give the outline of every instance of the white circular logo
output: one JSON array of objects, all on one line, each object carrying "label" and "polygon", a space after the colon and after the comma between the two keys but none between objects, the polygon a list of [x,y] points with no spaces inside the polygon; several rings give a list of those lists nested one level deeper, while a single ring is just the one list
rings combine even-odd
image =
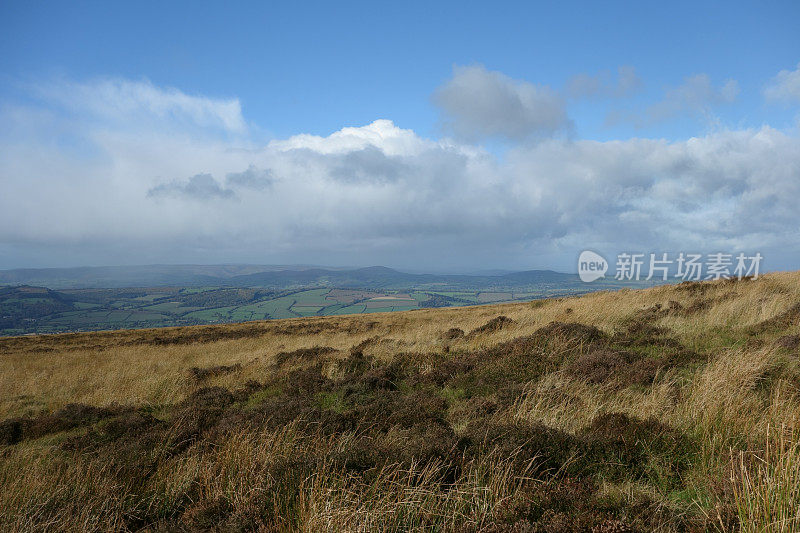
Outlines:
[{"label": "white circular logo", "polygon": [[581,280],[588,283],[596,280],[604,276],[608,269],[608,263],[602,256],[592,251],[586,250],[581,253],[578,260],[578,273]]}]

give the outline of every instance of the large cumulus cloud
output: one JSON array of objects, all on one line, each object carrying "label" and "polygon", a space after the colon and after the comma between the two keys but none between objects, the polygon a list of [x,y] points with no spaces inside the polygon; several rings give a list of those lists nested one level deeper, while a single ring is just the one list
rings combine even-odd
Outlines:
[{"label": "large cumulus cloud", "polygon": [[[99,264],[126,262],[306,262],[348,264],[386,264],[405,268],[569,267],[581,248],[651,251],[688,250],[755,250],[795,260],[800,252],[800,222],[795,206],[800,193],[800,140],[769,127],[715,133],[682,141],[639,139],[603,142],[557,138],[511,147],[502,158],[464,140],[426,139],[385,119],[342,129],[324,137],[303,134],[258,145],[248,137],[244,119],[231,114],[230,101],[203,100],[204,110],[195,115],[171,89],[164,96],[151,86],[130,110],[117,108],[112,117],[88,122],[63,109],[63,100],[46,99],[34,106],[5,107],[0,111],[6,134],[0,134],[0,260],[12,258],[57,258],[81,249],[72,261]],[[126,113],[157,125],[148,136],[125,120]],[[54,141],[52,131],[69,132],[71,142]],[[172,112],[147,101],[149,97],[176,107]],[[80,93],[67,95],[71,103],[84,97]],[[103,91],[89,91],[92,98],[102,97]]]}]

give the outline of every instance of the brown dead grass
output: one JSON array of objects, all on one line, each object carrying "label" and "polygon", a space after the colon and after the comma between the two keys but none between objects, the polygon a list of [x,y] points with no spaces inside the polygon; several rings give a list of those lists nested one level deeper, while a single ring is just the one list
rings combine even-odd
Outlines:
[{"label": "brown dead grass", "polygon": [[[186,523],[213,526],[213,517],[246,515],[275,487],[295,486],[299,501],[273,501],[275,517],[291,507],[294,520],[281,527],[290,531],[402,529],[409,524],[436,523],[441,530],[489,530],[501,514],[554,527],[576,513],[601,532],[642,519],[603,512],[608,501],[660,518],[646,528],[669,530],[691,523],[726,530],[748,516],[769,530],[770,508],[785,522],[785,498],[770,491],[771,478],[789,485],[798,479],[795,436],[800,433],[800,303],[800,272],[771,274],[752,281],[692,284],[589,294],[578,298],[384,314],[296,319],[226,325],[0,339],[0,480],[2,509],[25,509],[28,514],[1,523],[18,530],[42,528],[37,518],[56,507],[77,529],[135,528],[136,522],[115,522],[128,498],[140,498],[143,515],[158,507],[183,509]],[[119,438],[133,446],[186,446],[152,458],[159,465],[149,482],[152,498],[115,491],[113,463],[94,462],[86,455],[78,465],[50,452],[56,434],[88,455],[87,443]],[[375,460],[375,443],[355,433],[341,407],[374,396],[357,415],[386,425],[380,451],[399,463],[380,465],[375,477],[354,479],[336,468]],[[677,471],[654,463],[636,475],[640,447],[674,455],[689,441],[700,451]],[[575,449],[618,458],[626,472],[583,464],[600,482],[569,477]],[[456,450],[485,442],[496,450],[482,463],[459,456],[459,469],[452,468]],[[256,396],[275,413],[268,423],[252,414],[229,414]],[[314,424],[331,433],[311,438],[294,417],[298,412],[320,417]],[[295,456],[322,462],[290,467],[281,465]],[[552,508],[560,497],[565,508],[542,518],[535,509]],[[183,502],[188,484],[198,488],[191,503]],[[215,435],[213,448],[200,447],[209,430]],[[534,484],[519,477],[520,468],[538,476]],[[306,477],[265,480],[279,472]],[[775,456],[776,442],[795,455]],[[395,399],[409,383],[419,391]],[[145,468],[118,462],[116,469]],[[785,428],[778,441],[770,428]],[[308,402],[317,402],[325,409],[309,410]],[[775,464],[756,466],[766,456]]]}]

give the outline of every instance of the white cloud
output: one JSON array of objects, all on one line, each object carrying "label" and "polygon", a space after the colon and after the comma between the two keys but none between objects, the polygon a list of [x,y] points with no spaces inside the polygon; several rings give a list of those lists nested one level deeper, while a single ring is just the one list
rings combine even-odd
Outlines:
[{"label": "white cloud", "polygon": [[738,82],[731,79],[727,80],[720,86],[714,86],[708,74],[701,73],[686,78],[681,85],[666,90],[663,99],[648,107],[641,112],[616,111],[611,113],[608,118],[608,123],[631,122],[637,127],[644,127],[679,117],[689,117],[702,118],[714,122],[712,110],[715,106],[733,103],[739,94]]},{"label": "white cloud", "polygon": [[583,73],[573,76],[568,82],[566,88],[566,94],[572,98],[611,97],[618,98],[625,97],[635,93],[642,87],[642,82],[634,67],[625,65],[618,67],[616,80],[612,80],[610,72],[602,71],[594,75]]},{"label": "white cloud", "polygon": [[764,90],[764,96],[769,101],[800,103],[800,63],[798,63],[796,70],[781,70],[768,84]]},{"label": "white cloud", "polygon": [[257,169],[254,165],[250,165],[246,170],[239,172],[228,173],[226,177],[226,184],[230,187],[234,188],[251,189],[262,191],[271,187],[274,183],[274,177],[269,169]]},{"label": "white cloud", "polygon": [[184,181],[180,180],[173,180],[167,183],[157,185],[148,190],[147,195],[150,198],[177,197],[183,197],[198,200],[206,200],[218,198],[232,198],[236,195],[233,190],[225,188],[221,185],[209,174],[198,174]]},{"label": "white cloud", "polygon": [[571,124],[567,115],[563,98],[555,91],[550,88],[511,78],[502,73],[488,70],[482,66],[459,66],[454,68],[453,77],[437,90],[433,98],[435,104],[442,110],[446,127],[459,137],[469,140],[495,137],[516,140],[537,136],[548,137],[569,129]]},{"label": "white cloud", "polygon": [[[50,111],[19,107],[0,110],[4,133],[0,133],[0,249],[39,250],[56,262],[75,249],[84,250],[83,263],[157,262],[302,262],[460,268],[558,266],[587,248],[617,247],[644,251],[758,249],[763,253],[800,254],[800,234],[795,201],[800,195],[800,140],[774,129],[726,131],[678,142],[642,139],[609,142],[552,140],[511,148],[502,160],[476,146],[423,138],[386,120],[342,129],[327,136],[299,135],[257,147],[249,141],[231,140],[226,131],[193,135],[191,129],[167,127],[148,136],[117,118],[87,121],[71,113],[61,113],[51,100]],[[81,132],[77,138],[55,140],[51,132]],[[141,113],[162,116],[159,110],[145,107]]]},{"label": "white cloud", "polygon": [[326,137],[304,134],[296,135],[284,140],[275,140],[270,143],[270,147],[282,151],[301,149],[308,149],[323,154],[346,153],[380,144],[388,155],[397,155],[407,153],[417,152],[424,148],[425,143],[415,135],[412,130],[404,130],[396,127],[391,120],[379,119],[368,125],[361,127],[346,127]]},{"label": "white cloud", "polygon": [[244,133],[246,126],[238,99],[219,99],[189,95],[175,88],[158,88],[148,81],[134,81],[117,78],[105,78],[91,82],[79,83],[66,81],[40,86],[37,91],[45,100],[58,104],[85,117],[92,116],[105,121],[125,121],[129,126],[145,120],[148,127],[152,126],[152,121],[157,120],[173,125],[178,124],[217,128],[236,133]]}]

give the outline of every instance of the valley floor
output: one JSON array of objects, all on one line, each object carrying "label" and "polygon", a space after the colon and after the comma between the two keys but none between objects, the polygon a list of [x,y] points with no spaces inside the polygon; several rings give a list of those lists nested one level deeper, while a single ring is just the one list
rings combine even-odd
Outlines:
[{"label": "valley floor", "polygon": [[151,531],[671,531],[800,531],[800,272],[770,274],[755,280],[692,283],[530,302],[392,313],[250,322],[239,324],[6,338],[0,339],[0,531],[144,530]]}]

